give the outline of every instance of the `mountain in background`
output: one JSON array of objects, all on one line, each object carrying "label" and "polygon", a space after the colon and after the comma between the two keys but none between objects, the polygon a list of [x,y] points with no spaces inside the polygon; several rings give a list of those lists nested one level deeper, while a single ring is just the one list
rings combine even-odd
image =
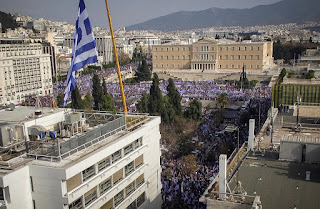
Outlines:
[{"label": "mountain in background", "polygon": [[230,9],[212,8],[201,11],[181,11],[149,20],[145,22],[126,27],[127,30],[157,30],[164,31],[185,30],[201,28],[214,27],[241,26],[275,25],[290,23],[304,23],[309,21],[320,22],[320,0],[284,0],[273,4],[257,6],[249,9]]},{"label": "mountain in background", "polygon": [[14,17],[10,14],[6,14],[8,13],[2,12],[0,10],[0,22],[2,26],[2,32],[4,32],[9,28],[13,29],[17,27],[18,27],[18,26],[15,20],[14,21]]}]

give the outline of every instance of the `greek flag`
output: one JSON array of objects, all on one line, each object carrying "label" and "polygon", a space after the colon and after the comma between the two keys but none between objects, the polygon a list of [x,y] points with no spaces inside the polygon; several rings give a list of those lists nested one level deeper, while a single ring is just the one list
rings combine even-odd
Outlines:
[{"label": "greek flag", "polygon": [[67,85],[64,94],[64,98],[62,106],[66,105],[69,97],[75,86],[75,71],[76,71],[82,68],[86,65],[92,63],[98,62],[97,56],[96,45],[92,29],[86,9],[85,5],[83,0],[80,0],[79,4],[78,17],[76,21],[75,31],[74,38],[72,56],[71,65],[67,77]]}]

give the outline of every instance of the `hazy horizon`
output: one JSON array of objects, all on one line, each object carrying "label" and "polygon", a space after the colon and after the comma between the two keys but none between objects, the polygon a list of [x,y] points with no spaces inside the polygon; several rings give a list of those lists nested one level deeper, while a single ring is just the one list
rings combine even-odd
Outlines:
[{"label": "hazy horizon", "polygon": [[[255,6],[275,3],[281,0],[218,0],[214,1],[210,0],[201,0],[197,1],[191,0],[164,0],[160,1],[156,0],[150,0],[146,2],[142,0],[137,0],[133,3],[128,0],[119,0],[115,1],[109,0],[109,8],[111,13],[112,21],[114,28],[124,27],[135,24],[183,10],[188,11],[198,11],[207,9],[212,7],[225,8],[251,8]],[[30,16],[34,18],[43,18],[48,20],[66,22],[73,24],[75,23],[78,7],[78,1],[75,0],[71,1],[55,0],[57,1],[43,0],[30,0],[26,1],[18,0],[3,1],[0,4],[0,11],[13,14],[18,13],[24,16]],[[92,25],[107,28],[109,27],[106,12],[105,1],[91,2],[88,0],[85,1]]]}]

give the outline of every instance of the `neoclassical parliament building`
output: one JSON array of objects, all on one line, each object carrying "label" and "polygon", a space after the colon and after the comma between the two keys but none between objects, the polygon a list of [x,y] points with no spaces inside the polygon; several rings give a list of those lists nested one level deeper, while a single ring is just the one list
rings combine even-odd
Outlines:
[{"label": "neoclassical parliament building", "polygon": [[270,68],[273,64],[273,42],[254,42],[248,41],[238,42],[227,40],[217,40],[200,40],[190,45],[154,45],[152,51],[153,71],[166,71],[189,70],[196,72],[215,72],[240,71],[244,65],[247,71],[256,72],[262,72]]}]

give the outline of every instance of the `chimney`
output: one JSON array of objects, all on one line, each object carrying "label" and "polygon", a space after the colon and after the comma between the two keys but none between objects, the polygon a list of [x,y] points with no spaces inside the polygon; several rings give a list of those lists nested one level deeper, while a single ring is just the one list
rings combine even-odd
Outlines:
[{"label": "chimney", "polygon": [[223,154],[222,153],[219,157],[219,194],[220,192],[219,197],[221,199],[225,199],[226,197],[226,180],[227,162],[227,155]]},{"label": "chimney", "polygon": [[254,135],[255,123],[255,119],[250,119],[249,122],[249,132],[248,145],[248,149],[252,151],[253,151],[254,145]]}]

